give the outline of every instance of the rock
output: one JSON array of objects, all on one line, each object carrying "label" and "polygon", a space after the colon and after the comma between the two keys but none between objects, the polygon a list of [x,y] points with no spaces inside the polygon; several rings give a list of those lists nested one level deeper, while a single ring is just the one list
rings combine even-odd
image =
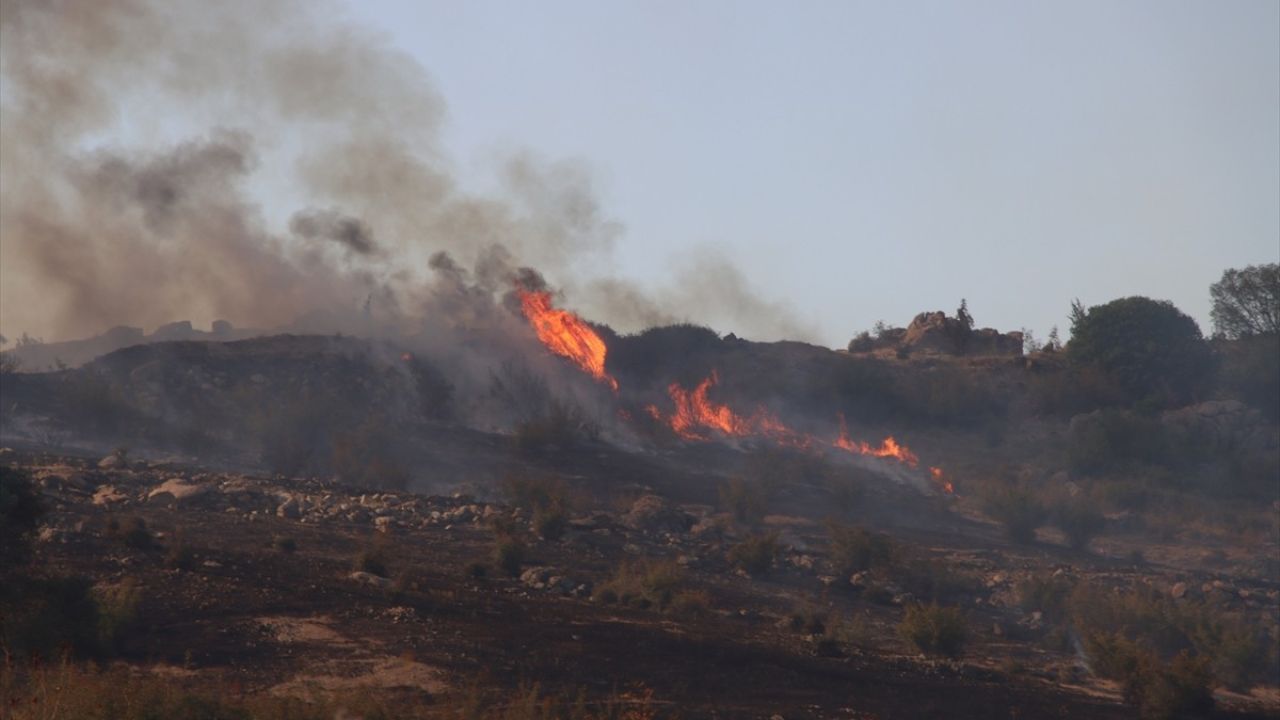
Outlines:
[{"label": "rock", "polygon": [[1022,356],[1023,337],[1021,332],[1002,333],[990,328],[974,330],[965,327],[959,319],[949,317],[942,311],[920,313],[913,320],[901,337],[900,344],[911,351],[922,351],[953,355],[1006,356]]},{"label": "rock", "polygon": [[127,496],[120,492],[110,485],[103,485],[98,488],[92,499],[92,504],[100,506],[107,506],[127,500]]},{"label": "rock", "polygon": [[375,519],[374,523],[376,531],[386,533],[390,531],[395,522],[395,518],[388,516],[380,516]]},{"label": "rock", "polygon": [[384,589],[389,588],[392,584],[391,580],[374,574],[362,571],[354,571],[349,576],[350,579],[362,584],[380,589]]},{"label": "rock", "polygon": [[297,520],[302,517],[303,507],[301,502],[297,497],[289,496],[276,508],[276,515],[281,518]]},{"label": "rock", "polygon": [[126,463],[118,454],[112,454],[101,459],[97,464],[100,469],[116,469],[123,468]]},{"label": "rock", "polygon": [[1280,433],[1266,423],[1258,411],[1236,400],[1213,400],[1165,412],[1161,417],[1161,423],[1169,428],[1196,438],[1197,442],[1205,443],[1214,448],[1227,450],[1262,451],[1280,447]]},{"label": "rock", "polygon": [[1174,599],[1181,599],[1186,595],[1188,588],[1187,584],[1184,582],[1178,582],[1171,587],[1170,594]]},{"label": "rock", "polygon": [[180,478],[173,478],[152,489],[147,495],[148,502],[170,502],[180,505],[191,504],[209,495],[216,489],[209,483],[191,483]]},{"label": "rock", "polygon": [[684,533],[693,525],[693,517],[675,508],[665,499],[658,495],[642,495],[632,505],[630,509],[621,519],[622,524],[635,530],[646,532],[661,532]]}]

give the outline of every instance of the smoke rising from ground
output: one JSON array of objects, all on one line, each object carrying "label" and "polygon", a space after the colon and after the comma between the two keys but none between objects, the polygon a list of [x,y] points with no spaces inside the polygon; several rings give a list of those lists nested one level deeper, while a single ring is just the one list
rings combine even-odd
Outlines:
[{"label": "smoke rising from ground", "polygon": [[545,271],[553,283],[582,290],[581,308],[625,331],[685,318],[760,337],[812,336],[784,307],[761,300],[731,263],[696,254],[656,296],[624,281],[593,276],[589,270],[604,263],[623,230],[601,210],[587,173],[575,163],[546,163],[526,154],[513,157],[501,171],[501,197],[478,197],[459,190],[438,141],[446,110],[424,70],[380,36],[341,22],[341,7],[326,3],[229,1],[216,3],[103,0],[56,3],[4,0],[0,4],[0,71],[3,75],[0,182],[0,327],[11,337],[25,330],[53,339],[90,335],[120,323],[148,327],[188,317],[200,324],[222,317],[240,326],[278,327],[306,317],[380,314],[387,324],[471,326],[483,322],[521,264]]}]

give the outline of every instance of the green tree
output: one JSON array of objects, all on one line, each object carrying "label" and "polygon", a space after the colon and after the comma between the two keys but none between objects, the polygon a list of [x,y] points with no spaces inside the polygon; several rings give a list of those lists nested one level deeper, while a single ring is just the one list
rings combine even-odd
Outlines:
[{"label": "green tree", "polygon": [[1183,401],[1195,395],[1211,370],[1210,350],[1194,320],[1176,308],[1172,303],[1138,296],[1119,299],[1085,310],[1077,304],[1072,307],[1072,337],[1067,349],[1069,359],[1077,366],[1098,368],[1113,378],[1132,401],[1150,399],[1165,401]]},{"label": "green tree", "polygon": [[1260,335],[1280,335],[1280,264],[1271,263],[1263,265],[1250,265],[1242,270],[1227,269],[1220,280],[1209,287],[1213,305],[1211,315],[1216,335],[1232,339]]}]

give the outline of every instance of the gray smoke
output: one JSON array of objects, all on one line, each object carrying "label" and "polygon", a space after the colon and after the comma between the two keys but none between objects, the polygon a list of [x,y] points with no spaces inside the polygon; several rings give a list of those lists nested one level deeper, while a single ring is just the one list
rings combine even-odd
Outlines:
[{"label": "gray smoke", "polygon": [[656,295],[619,281],[593,280],[590,270],[606,261],[623,229],[604,215],[582,166],[517,155],[501,170],[501,197],[476,197],[460,190],[438,144],[446,109],[422,67],[377,34],[342,22],[342,7],[321,1],[0,0],[0,101],[4,121],[0,125],[0,326],[11,336],[26,330],[53,339],[90,335],[119,324],[153,327],[180,318],[203,324],[223,317],[238,326],[274,328],[306,318],[305,326],[392,330],[493,325],[496,299],[510,289],[515,267],[537,266],[558,284],[584,292],[578,308],[626,330],[675,319],[693,319],[766,338],[807,332],[784,307],[761,300],[724,259],[697,259]]}]

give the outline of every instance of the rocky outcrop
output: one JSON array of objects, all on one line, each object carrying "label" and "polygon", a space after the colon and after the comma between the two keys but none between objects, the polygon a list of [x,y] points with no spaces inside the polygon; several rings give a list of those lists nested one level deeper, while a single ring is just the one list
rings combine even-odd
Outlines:
[{"label": "rocky outcrop", "polygon": [[1280,431],[1274,426],[1265,423],[1259,412],[1236,400],[1213,400],[1165,412],[1160,419],[1164,425],[1211,447],[1226,450],[1258,451],[1273,450],[1280,446]]},{"label": "rocky outcrop", "polygon": [[855,338],[848,346],[849,352],[858,353],[873,352],[884,349],[893,349],[907,353],[928,353],[948,355],[993,356],[1017,357],[1023,354],[1023,334],[1019,332],[1002,333],[992,328],[971,329],[957,318],[949,317],[941,311],[919,313],[906,328],[882,328],[875,337],[865,333]]}]

